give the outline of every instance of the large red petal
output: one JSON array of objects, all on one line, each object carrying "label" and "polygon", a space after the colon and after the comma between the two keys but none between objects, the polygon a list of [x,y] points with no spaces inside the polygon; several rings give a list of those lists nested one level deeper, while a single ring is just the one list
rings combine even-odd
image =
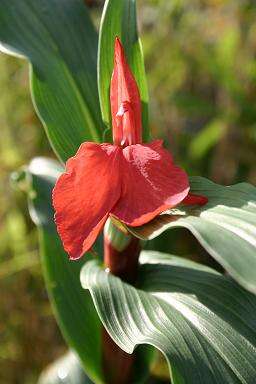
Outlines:
[{"label": "large red petal", "polygon": [[198,195],[190,193],[189,193],[181,203],[181,204],[188,205],[198,205],[202,206],[206,204],[208,202],[208,198],[202,195]]},{"label": "large red petal", "polygon": [[121,149],[109,144],[84,143],[80,147],[77,153],[73,158],[69,159],[66,165],[66,172],[60,176],[53,191],[53,203],[55,211],[55,220],[58,232],[62,240],[64,247],[71,259],[77,259],[90,249],[103,226],[107,218],[110,211],[120,197],[119,164],[118,158],[121,153]]},{"label": "large red petal", "polygon": [[114,64],[114,68],[111,81],[110,94],[112,121],[114,144],[121,145],[124,141],[125,144],[140,143],[141,141],[142,130],[141,107],[140,95],[136,81],[126,60],[125,53],[120,41],[117,37],[115,41]]},{"label": "large red petal", "polygon": [[149,221],[162,212],[180,203],[186,196],[189,190],[189,182],[186,173],[180,168],[174,165],[170,153],[162,147],[162,141],[155,141],[151,143],[143,145],[140,144],[129,146],[123,149],[123,157],[120,166],[122,177],[122,195],[111,213],[120,220],[132,226],[139,226]]}]

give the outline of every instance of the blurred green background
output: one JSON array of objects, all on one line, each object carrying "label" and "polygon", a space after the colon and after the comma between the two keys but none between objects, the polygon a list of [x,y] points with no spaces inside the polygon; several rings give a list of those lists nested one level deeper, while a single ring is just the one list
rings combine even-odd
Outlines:
[{"label": "blurred green background", "polygon": [[[138,0],[139,21],[145,56],[150,94],[150,115],[151,127],[154,137],[164,137],[176,160],[192,175],[202,175],[224,185],[246,180],[256,185],[256,5],[255,1],[201,0]],[[54,156],[50,148],[41,125],[33,110],[29,94],[28,66],[26,62],[4,55],[0,55],[0,119],[1,129],[0,152],[0,288],[1,295],[0,314],[0,383],[10,384],[17,383],[34,384],[39,373],[47,364],[64,352],[66,348],[57,327],[48,302],[41,271],[38,252],[37,233],[28,216],[25,195],[11,186],[10,174],[36,156],[40,155]],[[97,21],[102,9],[102,1],[89,0],[89,5]]]}]

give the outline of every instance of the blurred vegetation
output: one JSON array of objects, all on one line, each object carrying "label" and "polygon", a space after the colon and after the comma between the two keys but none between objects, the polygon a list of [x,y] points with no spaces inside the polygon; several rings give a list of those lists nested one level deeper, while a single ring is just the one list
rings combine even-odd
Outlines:
[{"label": "blurred vegetation", "polygon": [[255,86],[256,74],[256,5],[254,1],[202,0],[185,1],[179,0],[167,1],[163,0],[142,2],[142,19],[144,47],[151,93],[151,120],[155,130],[164,131],[171,142],[171,146],[183,162],[189,174],[201,174],[221,183],[228,184],[241,180],[246,180],[256,184],[256,170],[254,166],[256,158],[256,90]]},{"label": "blurred vegetation", "polygon": [[[154,137],[164,137],[178,162],[184,166],[189,174],[199,174],[225,185],[240,181],[248,181],[256,185],[256,59],[256,5],[254,1],[202,0],[139,0],[139,20],[145,55],[150,93],[150,108],[151,126]],[[55,323],[47,298],[40,267],[36,230],[29,219],[24,195],[10,185],[10,174],[35,156],[42,155],[53,156],[40,123],[34,113],[29,94],[28,77],[28,65],[23,61],[0,55],[0,115],[1,129],[0,152],[0,285],[1,296],[0,315],[0,383],[35,383],[39,372],[51,361],[66,349]],[[89,0],[97,19],[102,8],[102,1]]]}]

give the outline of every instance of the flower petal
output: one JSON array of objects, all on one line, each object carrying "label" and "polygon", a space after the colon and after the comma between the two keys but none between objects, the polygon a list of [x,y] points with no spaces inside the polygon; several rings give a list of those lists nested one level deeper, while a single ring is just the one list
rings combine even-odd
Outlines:
[{"label": "flower petal", "polygon": [[157,140],[151,143],[143,145],[139,144],[126,147],[122,150],[123,156],[120,166],[120,170],[122,178],[122,194],[120,199],[112,211],[111,214],[123,222],[132,226],[139,226],[149,221],[162,212],[180,203],[186,196],[189,190],[189,182],[186,173],[180,168],[174,165],[170,153],[162,147],[162,141]]},{"label": "flower petal", "polygon": [[125,53],[120,41],[117,37],[115,41],[114,62],[114,68],[111,81],[110,95],[112,119],[113,135],[114,143],[118,145],[128,145],[138,143],[140,143],[142,139],[142,129],[141,106],[140,96],[138,87],[136,81],[126,60]]},{"label": "flower petal", "polygon": [[204,196],[200,195],[196,195],[196,194],[189,193],[181,203],[181,204],[188,205],[198,205],[202,206],[206,204],[208,202],[208,198]]},{"label": "flower petal", "polygon": [[65,173],[61,175],[56,184],[53,191],[53,203],[55,211],[55,220],[58,232],[62,240],[64,247],[71,259],[76,259],[81,257],[85,252],[89,250],[95,241],[105,222],[110,211],[116,203],[120,196],[119,163],[118,159],[121,153],[121,149],[113,145],[107,144],[83,143],[74,157],[68,160]]}]

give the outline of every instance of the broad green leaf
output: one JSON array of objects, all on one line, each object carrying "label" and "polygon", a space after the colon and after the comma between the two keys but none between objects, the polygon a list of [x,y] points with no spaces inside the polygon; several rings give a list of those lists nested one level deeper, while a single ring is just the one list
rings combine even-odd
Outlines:
[{"label": "broad green leaf", "polygon": [[176,209],[172,209],[161,215],[149,223],[141,227],[135,228],[128,228],[131,232],[142,239],[152,239],[168,229],[176,227],[183,227],[189,230],[216,261],[220,263],[235,280],[244,287],[252,292],[256,293],[256,187],[246,183],[241,183],[231,186],[222,186],[200,177],[192,177],[190,185],[192,193],[206,195],[209,199],[208,204],[202,207],[196,206],[190,207],[181,206]]},{"label": "broad green leaf", "polygon": [[84,141],[100,141],[103,130],[97,90],[97,36],[84,4],[82,0],[0,0],[0,48],[4,52],[19,56],[26,57],[32,65],[31,72],[31,89],[34,105],[45,127],[47,134],[54,149],[62,161],[74,155],[80,144]]},{"label": "broad green leaf", "polygon": [[181,376],[177,370],[173,367],[171,367],[171,374],[172,380],[172,384],[185,384],[183,377]]},{"label": "broad green leaf", "polygon": [[44,275],[46,282],[48,293],[58,322],[64,337],[71,348],[76,351],[88,375],[97,383],[103,383],[101,368],[101,347],[100,343],[101,335],[101,326],[89,293],[82,290],[79,280],[79,276],[84,260],[75,262],[69,261],[68,257],[64,250],[56,231],[53,219],[53,212],[51,204],[51,191],[57,177],[62,170],[56,161],[43,158],[36,158],[29,165],[27,171],[27,179],[29,191],[29,210],[32,219],[38,227],[39,233],[41,255]]},{"label": "broad green leaf", "polygon": [[44,370],[39,379],[38,384],[94,384],[85,374],[78,359],[74,353],[68,352],[62,357],[57,360]]},{"label": "broad green leaf", "polygon": [[[179,262],[179,258],[165,255],[165,260],[156,252],[143,252],[139,274],[140,278],[137,289],[123,282],[118,278],[103,270],[97,261],[90,261],[86,263],[81,272],[81,282],[83,287],[90,290],[94,303],[102,322],[113,339],[126,352],[131,353],[138,344],[151,344],[163,352],[170,366],[174,366],[176,383],[193,384],[217,384],[221,383],[234,384],[254,384],[256,375],[256,297],[239,286],[230,278],[219,274],[194,263],[192,269],[190,261],[186,266],[186,261]],[[143,263],[148,259],[151,263]]]},{"label": "broad green leaf", "polygon": [[141,43],[138,35],[136,13],[136,0],[106,0],[102,16],[99,39],[98,66],[98,83],[100,102],[103,120],[110,128],[111,119],[109,95],[110,89],[110,82],[113,69],[114,41],[116,36],[120,37],[124,46],[128,60],[139,87],[142,104],[143,118],[143,126],[144,130],[143,134],[144,140],[148,140],[149,133],[148,128],[148,92],[144,65],[144,61]]}]

